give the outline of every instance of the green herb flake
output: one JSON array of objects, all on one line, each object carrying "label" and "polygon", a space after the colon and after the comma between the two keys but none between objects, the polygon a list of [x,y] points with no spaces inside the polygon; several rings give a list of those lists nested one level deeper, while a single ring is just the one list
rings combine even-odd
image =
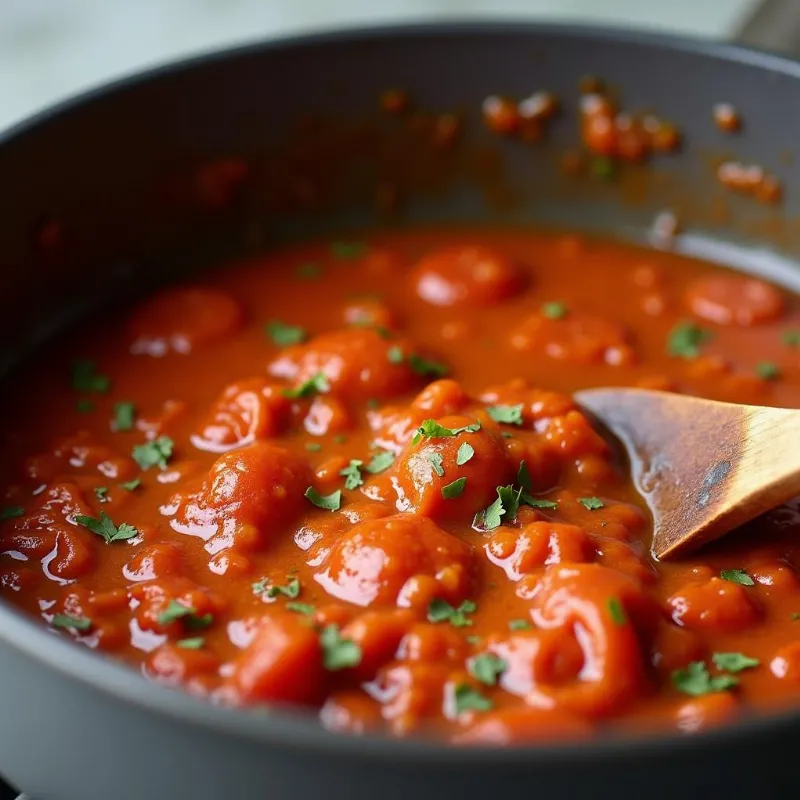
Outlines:
[{"label": "green herb flake", "polygon": [[759,362],[754,369],[758,377],[766,381],[770,381],[778,379],[781,375],[781,370],[774,362]]},{"label": "green herb flake", "polygon": [[270,598],[275,598],[279,596],[284,596],[290,599],[295,599],[299,596],[301,588],[299,578],[287,576],[287,583],[284,585],[273,584],[268,587],[265,594]]},{"label": "green herb flake", "polygon": [[441,378],[447,375],[449,371],[448,367],[441,363],[425,359],[417,354],[413,353],[408,357],[408,363],[413,371],[422,376],[431,376]]},{"label": "green herb flake", "polygon": [[730,569],[726,570],[722,570],[720,574],[721,578],[724,580],[744,586],[754,586],[755,582],[751,576],[743,569]]},{"label": "green herb flake", "polygon": [[341,500],[342,494],[341,490],[337,490],[328,495],[322,495],[313,487],[308,487],[304,495],[311,503],[317,507],[325,510],[334,511],[338,510],[341,506]]},{"label": "green herb flake", "polygon": [[426,459],[431,465],[435,473],[439,476],[444,476],[445,472],[443,465],[443,458],[441,454],[437,452],[426,454]]},{"label": "green herb flake", "polygon": [[467,482],[467,477],[461,477],[446,485],[441,488],[441,494],[444,499],[454,499],[460,496],[463,492]]},{"label": "green herb flake", "polygon": [[529,506],[535,509],[555,510],[559,507],[556,502],[540,498],[534,497],[524,491],[523,491],[520,498],[521,503]]},{"label": "green herb flake", "polygon": [[533,626],[528,620],[522,619],[511,619],[508,624],[510,630],[513,631],[529,630],[533,628]]},{"label": "green herb flake", "polygon": [[494,421],[501,424],[511,424],[521,426],[523,422],[522,414],[523,404],[521,403],[514,405],[498,405],[486,407],[486,410],[490,418]]},{"label": "green herb flake", "polygon": [[339,475],[346,478],[345,487],[348,490],[353,490],[364,484],[361,471],[364,462],[353,458],[346,467],[339,471]]},{"label": "green herb flake", "polygon": [[381,450],[373,456],[365,468],[370,474],[378,474],[391,467],[395,460],[395,454],[387,450]]},{"label": "green herb flake", "polygon": [[305,444],[305,449],[310,452],[318,452],[322,450],[322,444],[315,442],[309,442]]},{"label": "green herb flake", "polygon": [[23,516],[25,512],[24,508],[20,506],[7,506],[0,510],[0,521],[4,521]]},{"label": "green herb flake", "polygon": [[132,402],[122,401],[115,404],[114,409],[114,418],[112,424],[113,430],[117,432],[127,432],[133,430],[135,421],[135,406]]},{"label": "green herb flake", "polygon": [[287,602],[284,607],[289,611],[300,614],[305,616],[309,616],[313,615],[316,609],[314,605],[297,602]]},{"label": "green herb flake", "polygon": [[283,347],[302,343],[308,335],[303,327],[286,324],[278,320],[271,320],[266,324],[265,329],[267,334],[276,346]]},{"label": "green herb flake", "polygon": [[375,398],[368,398],[366,401],[366,407],[371,410],[375,410],[379,408],[380,402]]},{"label": "green herb flake", "polygon": [[110,487],[104,486],[94,488],[94,492],[100,503],[104,503],[109,502],[109,498],[107,496]]},{"label": "green herb flake", "polygon": [[297,266],[294,271],[295,277],[304,280],[314,280],[320,277],[322,273],[322,269],[318,264],[311,262],[307,262]]},{"label": "green herb flake", "polygon": [[333,258],[340,260],[354,260],[360,258],[366,254],[368,247],[365,243],[361,242],[339,241],[335,241],[330,244],[330,253]]},{"label": "green herb flake", "polygon": [[76,402],[75,407],[76,411],[80,413],[85,414],[92,413],[95,409],[94,404],[89,400],[85,399],[81,399]]},{"label": "green herb flake", "polygon": [[323,651],[323,663],[326,670],[335,671],[358,666],[361,662],[362,652],[360,645],[355,642],[341,637],[338,624],[331,624],[322,629],[319,638]]},{"label": "green herb flake", "polygon": [[133,538],[140,533],[134,526],[124,523],[116,527],[107,515],[101,510],[99,519],[83,515],[78,515],[74,518],[77,524],[87,529],[91,532],[103,538],[106,544],[110,544],[117,541],[123,541]]},{"label": "green herb flake", "polygon": [[316,394],[322,394],[327,393],[330,389],[330,384],[328,379],[324,372],[319,372],[302,383],[298,386],[293,388],[284,389],[282,393],[286,398],[295,399],[307,398]]},{"label": "green herb flake", "polygon": [[555,320],[562,319],[566,317],[568,313],[568,307],[562,302],[549,302],[541,305],[541,312],[544,317]]},{"label": "green herb flake", "polygon": [[603,181],[608,181],[613,179],[616,174],[616,168],[615,163],[609,156],[597,156],[592,159],[590,165],[590,171],[593,178]]},{"label": "green herb flake", "polygon": [[782,343],[789,347],[800,347],[800,329],[794,330],[790,329],[785,331],[781,334],[781,339]]},{"label": "green herb flake", "polygon": [[475,452],[473,447],[468,442],[463,442],[460,446],[457,452],[456,461],[457,466],[462,466],[470,461],[474,456]]},{"label": "green herb flake", "polygon": [[428,620],[433,623],[437,623],[448,622],[455,627],[468,627],[472,625],[472,620],[467,616],[477,611],[477,606],[475,602],[471,600],[466,600],[462,602],[458,608],[454,608],[451,604],[440,598],[434,598],[429,605],[427,615]]},{"label": "green herb flake", "polygon": [[173,453],[174,443],[172,439],[165,436],[161,436],[154,440],[134,447],[132,451],[132,457],[143,471],[152,467],[157,466],[162,470],[166,468],[167,464]]},{"label": "green herb flake", "polygon": [[202,649],[205,643],[204,637],[191,637],[177,641],[177,647],[184,649],[195,650]]},{"label": "green herb flake", "polygon": [[509,667],[505,661],[494,654],[490,653],[486,653],[472,659],[468,666],[468,671],[472,676],[485,685],[490,686],[496,686],[500,675]]},{"label": "green herb flake", "polygon": [[503,521],[510,522],[516,519],[521,498],[523,493],[522,489],[515,489],[512,485],[500,486],[496,487],[497,498],[490,506],[476,514],[473,520],[473,527],[482,531],[494,530],[501,525]]},{"label": "green herb flake", "polygon": [[96,373],[96,366],[94,362],[89,360],[80,360],[73,363],[72,368],[72,388],[78,391],[90,393],[104,394],[107,393],[110,387],[110,380],[108,376],[103,375]]},{"label": "green herb flake", "polygon": [[800,612],[791,612],[790,614],[790,618],[793,622],[794,621],[800,620]]},{"label": "green herb flake", "polygon": [[393,345],[387,349],[387,359],[391,364],[398,365],[403,363],[404,359],[404,355],[400,346],[396,345]]},{"label": "green herb flake", "polygon": [[185,604],[173,599],[169,603],[165,610],[160,613],[156,618],[159,625],[166,626],[178,620],[183,620],[185,627],[192,629],[202,629],[208,627],[213,621],[213,617],[210,613],[201,616],[197,616],[197,611],[195,607]]},{"label": "green herb flake", "polygon": [[604,502],[600,499],[596,497],[586,497],[582,498],[578,498],[578,502],[588,510],[593,511],[604,508],[605,506]]},{"label": "green herb flake", "polygon": [[52,627],[64,629],[73,629],[80,632],[84,632],[90,630],[93,624],[91,619],[81,616],[75,616],[63,613],[56,613],[53,617],[50,623]]},{"label": "green herb flake", "polygon": [[412,444],[416,444],[423,438],[448,438],[453,437],[461,433],[473,433],[478,431],[482,428],[480,422],[476,422],[462,427],[450,429],[440,425],[433,419],[426,419],[415,433],[412,439]]},{"label": "green herb flake", "polygon": [[454,692],[454,698],[456,714],[460,714],[466,711],[472,710],[479,711],[487,711],[493,709],[493,704],[491,700],[467,684],[463,683],[456,686]]},{"label": "green herb flake", "polygon": [[532,487],[532,479],[525,460],[521,460],[517,474],[517,484],[525,490],[531,491]]},{"label": "green herb flake", "polygon": [[730,675],[711,676],[703,662],[691,662],[684,668],[674,670],[672,674],[672,683],[678,691],[691,696],[698,696],[725,691],[737,686],[739,682],[737,678]]},{"label": "green herb flake", "polygon": [[715,666],[720,670],[732,673],[737,673],[745,670],[754,668],[760,665],[760,660],[755,658],[750,657],[738,652],[727,652],[723,653],[713,653],[712,659]]},{"label": "green herb flake", "polygon": [[137,478],[130,481],[124,482],[120,484],[120,487],[126,491],[132,492],[136,490],[141,484],[141,479]]},{"label": "green herb flake", "polygon": [[700,347],[712,339],[713,335],[710,331],[703,329],[689,321],[681,321],[673,328],[669,334],[667,342],[667,351],[669,355],[686,359],[694,359],[700,355]]},{"label": "green herb flake", "polygon": [[619,598],[615,597],[611,597],[607,602],[607,607],[612,620],[617,626],[623,626],[629,621],[625,610]]},{"label": "green herb flake", "polygon": [[334,444],[335,443],[340,445],[347,442],[347,436],[343,434],[338,434],[333,437]]}]

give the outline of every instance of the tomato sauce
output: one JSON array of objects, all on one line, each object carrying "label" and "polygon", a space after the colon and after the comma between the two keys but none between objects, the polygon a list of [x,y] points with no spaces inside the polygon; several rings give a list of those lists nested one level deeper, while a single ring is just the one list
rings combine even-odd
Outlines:
[{"label": "tomato sauce", "polygon": [[134,665],[147,677],[219,703],[240,706],[288,702],[318,708],[322,724],[335,731],[404,736],[431,732],[461,744],[544,742],[623,727],[692,731],[800,698],[800,509],[786,505],[689,560],[660,564],[650,557],[651,520],[618,447],[600,436],[570,397],[587,386],[632,385],[757,404],[800,407],[800,304],[797,297],[768,283],[675,255],[573,236],[507,230],[443,229],[369,235],[363,240],[306,244],[238,263],[159,292],[132,309],[99,314],[23,368],[6,387],[2,427],[5,473],[0,529],[0,593],[64,636]]}]

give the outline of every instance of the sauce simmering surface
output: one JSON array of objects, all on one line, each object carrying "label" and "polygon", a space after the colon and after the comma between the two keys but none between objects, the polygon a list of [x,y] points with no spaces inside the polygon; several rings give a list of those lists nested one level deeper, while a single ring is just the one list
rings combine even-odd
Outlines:
[{"label": "sauce simmering surface", "polygon": [[455,742],[505,744],[582,737],[613,725],[692,731],[800,697],[800,509],[784,506],[690,560],[659,564],[649,556],[651,521],[616,447],[596,433],[569,395],[587,386],[632,385],[756,404],[800,407],[800,305],[796,297],[765,282],[669,254],[598,241],[528,232],[444,229],[368,236],[366,240],[306,245],[270,254],[162,291],[130,311],[98,316],[26,367],[6,393],[2,430],[6,474],[0,533],[0,593],[64,635],[135,665],[148,677],[224,704],[294,703],[319,708],[322,724],[340,732],[403,735],[432,731]]}]

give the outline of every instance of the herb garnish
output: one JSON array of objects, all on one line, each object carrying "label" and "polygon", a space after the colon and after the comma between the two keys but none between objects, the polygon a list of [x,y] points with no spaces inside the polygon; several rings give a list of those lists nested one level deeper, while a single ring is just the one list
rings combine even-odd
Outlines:
[{"label": "herb garnish", "polygon": [[703,662],[691,662],[684,668],[674,670],[672,674],[672,681],[675,688],[684,693],[693,696],[700,696],[712,693],[721,692],[736,687],[739,683],[738,679],[730,675],[711,676]]},{"label": "herb garnish", "polygon": [[366,244],[361,242],[335,241],[330,244],[330,252],[333,257],[340,260],[352,260],[360,258],[367,252],[368,248]]},{"label": "herb garnish", "polygon": [[472,620],[467,615],[473,613],[477,610],[477,606],[475,602],[471,600],[466,600],[461,603],[458,608],[454,608],[451,604],[444,600],[439,598],[434,598],[430,603],[428,608],[427,617],[430,622],[435,623],[448,622],[455,627],[466,627],[472,625]]},{"label": "herb garnish", "polygon": [[457,452],[456,462],[457,466],[461,466],[469,462],[473,457],[475,453],[474,449],[468,442],[463,442],[460,446]]},{"label": "herb garnish", "polygon": [[362,652],[360,645],[355,642],[341,637],[338,624],[331,624],[322,629],[319,636],[320,643],[323,649],[323,661],[325,669],[332,671],[338,671],[346,668],[358,666],[361,662]]},{"label": "herb garnish", "polygon": [[442,426],[433,419],[426,419],[420,426],[415,433],[412,439],[412,444],[416,444],[423,438],[446,438],[453,437],[461,433],[473,433],[478,431],[482,428],[480,422],[476,422],[462,427],[452,429]]},{"label": "herb garnish", "polygon": [[311,615],[316,611],[315,606],[308,604],[297,602],[288,602],[284,605],[287,610],[307,616]]},{"label": "herb garnish", "polygon": [[447,366],[438,362],[426,359],[415,353],[408,355],[408,364],[414,372],[422,376],[432,376],[441,378],[447,375],[449,371]]},{"label": "herb garnish", "polygon": [[313,376],[294,388],[288,388],[283,390],[282,394],[287,398],[294,399],[306,398],[318,393],[320,394],[327,393],[330,389],[330,384],[328,379],[324,372],[318,372]]},{"label": "herb garnish", "polygon": [[431,465],[435,473],[440,477],[444,475],[445,471],[443,465],[443,458],[441,454],[442,453],[434,452],[426,455],[426,458]]},{"label": "herb garnish", "polygon": [[377,474],[382,472],[391,467],[395,460],[395,454],[387,450],[382,450],[375,454],[365,468],[370,474]]},{"label": "herb garnish", "polygon": [[104,486],[94,488],[94,492],[100,503],[105,503],[109,501],[107,495],[110,487]]},{"label": "herb garnish", "polygon": [[743,569],[729,569],[727,570],[721,570],[720,577],[724,580],[744,586],[754,586],[755,582],[751,576]]},{"label": "herb garnish", "polygon": [[769,362],[759,362],[755,368],[756,375],[763,380],[768,381],[774,380],[780,377],[781,373],[780,369],[775,363]]},{"label": "herb garnish", "polygon": [[568,310],[567,306],[562,302],[549,302],[541,305],[541,312],[544,317],[551,319],[561,319],[567,316]]},{"label": "herb garnish", "polygon": [[611,597],[607,602],[607,607],[610,615],[614,623],[618,626],[626,625],[628,618],[624,608],[618,597]]},{"label": "herb garnish", "polygon": [[76,523],[87,529],[93,533],[102,537],[107,545],[117,541],[122,541],[130,539],[138,535],[139,531],[134,527],[126,523],[116,526],[104,511],[100,511],[100,519],[78,514],[75,518]]},{"label": "herb garnish", "polygon": [[673,328],[669,335],[667,343],[667,350],[669,355],[689,359],[694,359],[700,355],[700,347],[712,339],[713,335],[710,331],[703,329],[689,321],[681,321]]},{"label": "herb garnish", "polygon": [[345,488],[349,490],[353,490],[364,484],[361,471],[364,462],[353,458],[346,467],[339,471],[339,475],[346,478],[345,484]]},{"label": "herb garnish", "polygon": [[491,653],[486,653],[472,659],[468,667],[470,674],[482,683],[488,686],[496,686],[499,677],[508,667],[507,663],[502,659]]},{"label": "herb garnish", "polygon": [[173,451],[174,443],[171,438],[165,436],[161,436],[154,440],[134,447],[132,452],[132,456],[142,470],[146,470],[154,466],[158,466],[162,470],[166,468],[168,461],[172,455]]},{"label": "herb garnish", "polygon": [[77,391],[102,394],[107,393],[110,387],[110,380],[108,376],[103,375],[96,373],[96,366],[94,362],[90,360],[80,360],[73,363],[72,368],[72,387]]},{"label": "herb garnish", "polygon": [[533,625],[527,620],[523,619],[511,619],[508,624],[511,631],[528,630],[532,629]]},{"label": "herb garnish", "polygon": [[213,620],[213,614],[207,613],[198,617],[196,608],[190,605],[186,605],[178,601],[173,599],[169,603],[166,609],[159,614],[156,618],[159,625],[166,626],[178,620],[183,620],[184,625],[190,629],[196,630],[205,628],[212,624]]},{"label": "herb garnish", "polygon": [[520,403],[515,405],[496,405],[487,407],[486,410],[490,418],[497,423],[505,424],[522,425],[523,421],[522,415],[523,405],[524,404]]},{"label": "herb garnish", "polygon": [[307,337],[306,331],[302,327],[289,325],[277,320],[271,320],[266,324],[265,329],[267,333],[276,346],[283,347],[302,343]]},{"label": "herb garnish", "polygon": [[454,692],[455,710],[457,714],[470,710],[485,711],[492,709],[493,705],[492,701],[467,684],[462,683],[456,686]]},{"label": "herb garnish", "polygon": [[132,492],[136,490],[141,484],[141,479],[137,478],[130,481],[124,482],[118,485],[126,491]]},{"label": "herb garnish", "polygon": [[86,617],[80,616],[75,616],[64,613],[56,613],[53,617],[50,623],[53,627],[57,628],[74,629],[81,632],[88,631],[92,626],[92,620]]},{"label": "herb garnish", "polygon": [[800,330],[785,330],[781,336],[782,342],[789,347],[800,347]]},{"label": "herb garnish", "polygon": [[335,511],[341,507],[341,498],[342,494],[341,490],[337,490],[328,495],[322,495],[313,487],[308,487],[304,495],[311,503],[319,508],[326,510]]},{"label": "herb garnish", "polygon": [[135,419],[135,406],[132,402],[122,401],[115,404],[114,409],[114,419],[112,425],[114,430],[118,432],[125,432],[133,430]]},{"label": "herb garnish", "polygon": [[25,512],[23,507],[19,506],[7,506],[0,510],[0,521],[3,521],[23,516]]},{"label": "herb garnish", "polygon": [[446,485],[441,488],[441,494],[444,499],[453,499],[458,497],[462,494],[467,482],[467,477],[461,477]]},{"label": "herb garnish", "polygon": [[203,648],[205,641],[204,637],[190,637],[177,641],[177,646],[183,649],[197,650]]},{"label": "herb garnish", "polygon": [[596,497],[586,497],[584,498],[578,498],[578,502],[586,508],[587,510],[592,511],[600,509],[606,507],[603,501]]},{"label": "herb garnish", "polygon": [[714,653],[712,656],[713,663],[719,669],[733,673],[737,673],[745,670],[754,668],[760,665],[760,660],[755,658],[749,657],[742,653],[734,652],[728,652],[726,653]]}]

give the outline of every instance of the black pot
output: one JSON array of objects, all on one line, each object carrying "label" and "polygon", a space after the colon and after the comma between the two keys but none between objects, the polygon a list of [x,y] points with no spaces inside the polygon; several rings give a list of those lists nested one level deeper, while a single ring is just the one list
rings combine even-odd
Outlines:
[{"label": "black pot", "polygon": [[[0,143],[0,260],[5,312],[0,320],[5,368],[91,306],[142,291],[180,262],[192,267],[284,235],[379,220],[362,202],[371,178],[335,191],[314,208],[275,203],[284,186],[265,165],[277,166],[297,115],[317,111],[348,120],[372,116],[381,90],[399,85],[427,109],[470,111],[464,138],[443,173],[408,182],[403,219],[489,219],[562,224],[644,236],[656,212],[671,206],[697,236],[737,245],[757,244],[787,256],[798,253],[798,234],[788,221],[800,210],[796,165],[781,158],[796,147],[800,121],[800,63],[725,45],[571,27],[505,23],[438,25],[329,34],[249,47],[150,72],[60,107],[8,133]],[[425,799],[449,796],[472,800],[498,796],[666,798],[710,793],[729,800],[800,785],[791,753],[800,745],[800,713],[751,721],[707,734],[603,741],[539,749],[460,750],[429,742],[334,736],[320,729],[312,717],[290,710],[247,713],[218,708],[146,681],[131,670],[66,641],[7,604],[0,604],[0,770],[40,800],[103,800],[257,798]],[[627,107],[650,106],[684,130],[683,153],[656,159],[654,178],[632,206],[614,186],[568,188],[556,163],[557,152],[578,141],[575,107],[578,80],[586,73],[602,76],[620,89]],[[492,92],[523,96],[542,87],[562,96],[566,111],[541,147],[501,141],[479,123],[480,103]],[[707,212],[721,192],[709,155],[726,150],[778,173],[787,191],[779,211],[733,200],[724,226]],[[263,167],[254,188],[213,216],[185,201],[182,179],[197,162],[233,153]],[[711,119],[711,107],[720,100],[735,104],[746,123],[735,139],[718,131]],[[459,176],[459,166],[479,163],[468,152],[481,152],[490,169]],[[369,161],[368,144],[352,153],[361,166]],[[55,248],[42,239],[43,229],[59,232]]]}]

